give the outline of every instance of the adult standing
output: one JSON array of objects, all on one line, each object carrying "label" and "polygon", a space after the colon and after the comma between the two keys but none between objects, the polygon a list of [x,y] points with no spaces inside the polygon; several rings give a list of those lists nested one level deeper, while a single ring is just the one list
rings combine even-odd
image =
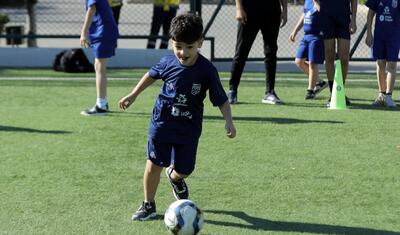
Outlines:
[{"label": "adult standing", "polygon": [[238,22],[238,27],[235,54],[232,64],[231,75],[229,82],[230,89],[228,96],[230,104],[235,104],[238,102],[237,95],[241,76],[252,45],[260,29],[263,37],[264,51],[265,58],[266,88],[265,95],[262,100],[262,103],[273,104],[281,104],[282,102],[278,97],[275,91],[275,82],[277,59],[277,41],[279,32],[279,28],[284,26],[287,21],[287,0],[236,0],[236,18]]},{"label": "adult standing", "polygon": [[[336,52],[341,63],[342,69],[343,81],[345,82],[348,73],[350,45],[350,35],[356,32],[357,28],[356,22],[357,8],[358,4],[357,0],[314,0],[314,3],[320,10],[324,40],[325,54],[325,67],[331,93],[334,79]],[[346,103],[350,105],[350,101],[346,98]],[[330,99],[329,97],[328,106],[330,105]]]},{"label": "adult standing", "polygon": [[153,5],[153,13],[151,25],[150,36],[147,45],[147,49],[153,49],[156,47],[156,43],[157,39],[161,26],[163,29],[161,43],[159,47],[161,49],[167,49],[168,47],[169,35],[169,31],[172,19],[176,16],[179,6],[180,0],[154,0]]}]

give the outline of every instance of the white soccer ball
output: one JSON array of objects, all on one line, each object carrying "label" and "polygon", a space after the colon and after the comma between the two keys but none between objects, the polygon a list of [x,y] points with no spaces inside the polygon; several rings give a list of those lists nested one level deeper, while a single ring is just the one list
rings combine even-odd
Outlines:
[{"label": "white soccer ball", "polygon": [[201,229],[204,223],[204,216],[201,210],[193,201],[189,200],[179,200],[172,203],[166,211],[164,217],[164,221],[167,228],[171,233],[178,235],[190,235],[197,234]]}]

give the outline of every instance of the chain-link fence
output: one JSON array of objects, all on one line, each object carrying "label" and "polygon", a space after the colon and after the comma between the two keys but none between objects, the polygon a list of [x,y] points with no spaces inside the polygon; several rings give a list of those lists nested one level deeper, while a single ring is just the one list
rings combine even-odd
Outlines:
[{"label": "chain-link fence", "polygon": [[[22,33],[26,38],[29,33],[38,37],[35,46],[42,47],[75,47],[80,46],[77,42],[84,18],[85,9],[83,0],[39,0],[34,6],[34,11],[28,12],[27,8],[1,8],[0,12],[9,16],[10,22],[6,24],[6,28],[23,26]],[[235,18],[235,9],[234,0],[202,0],[201,11],[205,26],[209,26],[206,37],[211,39],[204,44],[202,52],[215,60],[229,60],[233,57],[236,39],[237,25]],[[152,0],[125,0],[121,11],[119,27],[121,38],[118,44],[119,48],[146,48],[146,38],[149,34],[153,7]],[[296,43],[291,43],[288,38],[303,11],[300,0],[294,0],[289,2],[288,11],[288,22],[286,26],[281,28],[278,41],[278,58],[283,59],[293,59],[302,33],[298,35]],[[367,9],[364,5],[359,5],[357,17],[358,30],[356,34],[352,36],[352,48],[356,43],[366,22]],[[261,60],[263,56],[263,49],[261,33],[258,34],[249,56],[249,60]],[[355,49],[352,59],[367,60],[370,56],[370,50],[362,40]],[[190,0],[182,0],[178,13],[190,11]],[[4,31],[0,39],[0,47],[11,46],[6,43],[6,31]],[[26,40],[24,40],[22,46],[26,46]],[[223,3],[220,8],[219,3]]]}]

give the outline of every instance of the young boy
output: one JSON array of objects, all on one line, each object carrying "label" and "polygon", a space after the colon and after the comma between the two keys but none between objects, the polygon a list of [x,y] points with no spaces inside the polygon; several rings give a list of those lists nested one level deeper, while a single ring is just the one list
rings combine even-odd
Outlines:
[{"label": "young boy", "polygon": [[302,27],[304,28],[304,36],[300,43],[296,56],[295,64],[309,77],[308,88],[305,97],[306,100],[315,98],[316,94],[328,86],[327,82],[319,79],[318,70],[318,64],[323,64],[324,60],[324,44],[320,24],[319,11],[315,8],[313,0],[305,0],[304,5],[304,13],[300,16],[299,20],[290,36],[290,40],[294,42],[297,34]]},{"label": "young boy", "polygon": [[195,167],[196,154],[198,143],[202,128],[204,101],[208,89],[209,98],[214,106],[218,106],[226,122],[225,126],[228,138],[235,138],[236,130],[233,124],[229,102],[221,84],[216,68],[204,57],[198,51],[203,41],[202,35],[203,27],[201,17],[188,13],[176,17],[172,20],[170,33],[174,55],[165,56],[143,76],[131,93],[121,99],[118,104],[121,109],[125,110],[135,101],[139,94],[158,79],[164,80],[161,91],[156,100],[152,114],[149,132],[147,151],[147,160],[144,175],[144,201],[137,211],[132,215],[132,220],[146,220],[156,217],[155,195],[160,179],[160,174],[163,168],[166,167],[166,173],[173,188],[173,192],[176,199],[188,199],[189,191],[184,179],[192,173]]},{"label": "young boy", "polygon": [[106,115],[108,112],[107,89],[106,66],[107,66],[108,58],[115,55],[115,49],[118,36],[118,29],[109,4],[106,0],[86,0],[86,7],[87,11],[81,33],[80,42],[82,47],[92,47],[95,58],[96,86],[97,100],[95,105],[91,108],[89,108],[81,112],[82,115],[89,116]]},{"label": "young boy", "polygon": [[[376,61],[377,69],[377,77],[379,93],[377,98],[373,103],[374,106],[384,106],[392,108],[396,107],[396,103],[392,100],[392,94],[395,82],[397,62],[399,53],[400,41],[400,8],[397,0],[368,0],[366,4],[369,9],[367,17],[367,32],[366,43],[370,48],[372,45],[372,51],[373,57]],[[375,22],[374,37],[372,37],[372,22],[375,15],[377,15]]]}]

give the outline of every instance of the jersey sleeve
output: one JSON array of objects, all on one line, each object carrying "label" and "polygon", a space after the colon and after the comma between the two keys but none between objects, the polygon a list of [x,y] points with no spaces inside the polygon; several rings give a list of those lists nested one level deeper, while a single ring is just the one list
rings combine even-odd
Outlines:
[{"label": "jersey sleeve", "polygon": [[165,57],[163,57],[157,64],[150,68],[149,73],[150,77],[152,77],[154,79],[160,79],[162,78],[162,74],[165,69],[167,65],[167,58]]},{"label": "jersey sleeve", "polygon": [[216,69],[214,68],[210,75],[209,90],[209,98],[213,106],[219,106],[225,103],[227,100],[228,99],[226,94],[221,83],[220,78]]},{"label": "jersey sleeve", "polygon": [[374,0],[368,0],[365,4],[368,8],[374,11],[376,11],[378,6],[378,1]]},{"label": "jersey sleeve", "polygon": [[88,0],[87,3],[87,7],[91,7],[91,6],[96,4],[97,0]]}]

